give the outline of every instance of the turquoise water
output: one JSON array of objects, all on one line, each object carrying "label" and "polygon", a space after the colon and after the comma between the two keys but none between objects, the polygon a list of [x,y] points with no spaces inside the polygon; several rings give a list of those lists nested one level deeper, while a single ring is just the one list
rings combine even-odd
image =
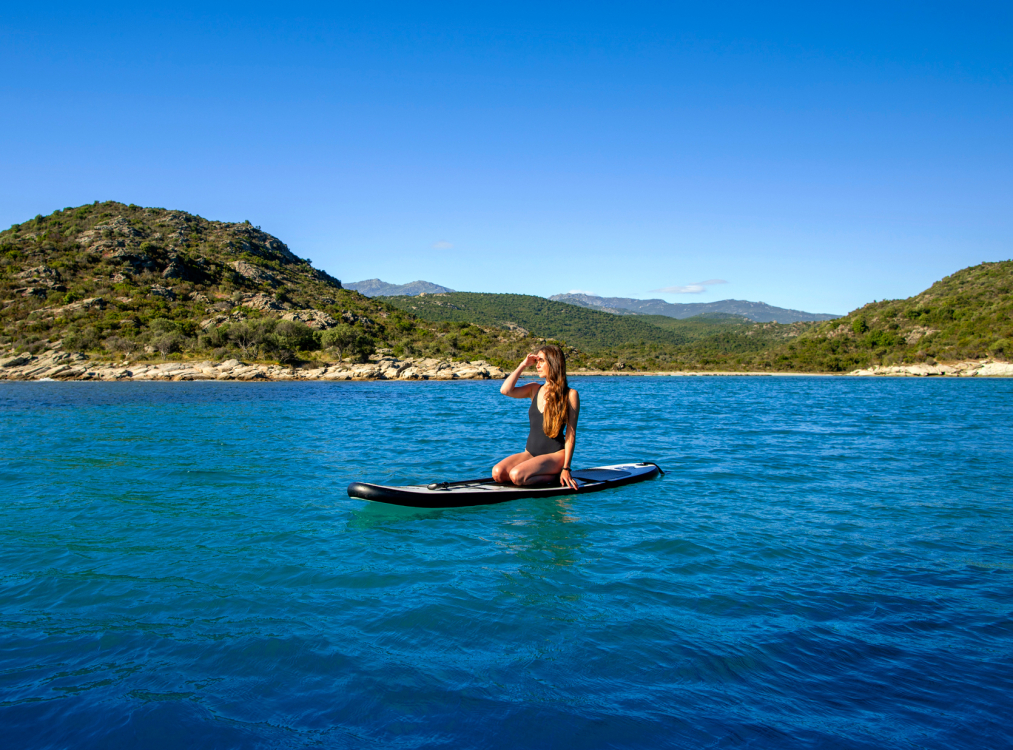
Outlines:
[{"label": "turquoise water", "polygon": [[344,489],[354,479],[399,483],[485,476],[495,459],[523,448],[527,404],[498,396],[498,383],[2,383],[0,387],[0,716],[4,747],[292,747],[995,748],[1013,745],[1013,532],[1013,381],[880,380],[801,378],[573,378],[583,404],[576,466],[654,459],[668,472],[661,480],[560,501],[528,500],[471,509],[415,511],[349,500]]}]

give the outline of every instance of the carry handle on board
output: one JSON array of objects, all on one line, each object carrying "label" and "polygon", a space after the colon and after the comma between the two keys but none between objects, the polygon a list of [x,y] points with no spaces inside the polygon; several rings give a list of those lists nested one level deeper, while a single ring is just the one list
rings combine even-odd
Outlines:
[{"label": "carry handle on board", "polygon": [[432,483],[426,486],[428,490],[432,490],[447,489],[451,487],[461,486],[475,483],[482,484],[494,482],[494,478],[493,477],[486,478],[463,480],[452,482],[446,482]]}]

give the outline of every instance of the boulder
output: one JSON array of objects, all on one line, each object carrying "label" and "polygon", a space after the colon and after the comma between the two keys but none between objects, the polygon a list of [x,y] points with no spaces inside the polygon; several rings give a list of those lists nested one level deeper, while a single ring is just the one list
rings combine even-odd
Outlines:
[{"label": "boulder", "polygon": [[275,311],[282,310],[283,306],[272,297],[265,294],[259,293],[244,298],[240,304],[245,307],[257,310],[266,311]]},{"label": "boulder", "polygon": [[32,361],[32,355],[25,353],[21,354],[16,354],[5,359],[0,359],[0,368],[8,368],[19,367],[29,363]]},{"label": "boulder", "polygon": [[150,287],[149,294],[171,300],[176,300],[176,293],[170,288],[155,284]]},{"label": "boulder", "polygon": [[978,371],[978,376],[1005,377],[1013,377],[1013,363],[988,362],[982,365]]},{"label": "boulder", "polygon": [[209,330],[210,328],[217,327],[225,323],[230,321],[231,317],[228,315],[218,314],[201,321],[199,325],[202,330]]},{"label": "boulder", "polygon": [[415,380],[426,379],[425,375],[415,366],[409,366],[398,373],[398,379],[407,380]]},{"label": "boulder", "polygon": [[[50,309],[49,312],[56,317],[65,316],[70,313],[88,310],[93,308],[104,309],[106,304],[104,299],[100,297],[88,298],[59,307]],[[36,312],[43,312],[41,310]]]},{"label": "boulder", "polygon": [[61,277],[58,271],[45,265],[40,265],[15,274],[14,278],[25,281],[31,284],[53,289],[58,287],[63,288],[59,284]]},{"label": "boulder", "polygon": [[162,273],[162,278],[170,279],[189,280],[189,273],[187,268],[183,261],[177,257],[173,257]]},{"label": "boulder", "polygon": [[246,261],[240,260],[229,264],[237,273],[257,283],[267,284],[273,286],[277,286],[279,282],[274,275]]},{"label": "boulder", "polygon": [[351,371],[352,378],[357,380],[374,379],[379,379],[382,374],[379,368],[373,364],[356,365]]},{"label": "boulder", "polygon": [[323,330],[334,327],[338,323],[332,316],[324,312],[316,310],[298,310],[285,313],[281,319],[301,322],[314,329]]}]

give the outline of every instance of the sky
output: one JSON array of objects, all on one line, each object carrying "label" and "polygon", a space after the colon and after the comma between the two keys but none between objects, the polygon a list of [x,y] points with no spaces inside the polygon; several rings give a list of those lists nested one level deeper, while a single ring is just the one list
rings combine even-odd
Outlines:
[{"label": "sky", "polygon": [[0,227],[100,199],[179,209],[220,221],[250,221],[285,241],[293,251],[346,283],[376,277],[397,284],[422,279],[463,291],[510,292],[547,296],[568,291],[683,302],[743,299],[814,312],[845,313],[870,301],[908,297],[967,265],[1013,258],[1013,4],[1007,3],[401,3],[175,4],[151,8],[139,3],[62,4],[4,4],[0,27]]}]

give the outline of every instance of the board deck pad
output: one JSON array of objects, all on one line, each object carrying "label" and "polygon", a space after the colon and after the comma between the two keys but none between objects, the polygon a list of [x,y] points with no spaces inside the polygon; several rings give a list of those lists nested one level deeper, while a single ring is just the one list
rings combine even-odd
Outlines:
[{"label": "board deck pad", "polygon": [[552,497],[598,491],[646,480],[664,473],[656,464],[649,462],[619,464],[578,470],[571,473],[578,486],[577,492],[556,482],[541,485],[523,486],[495,482],[492,478],[439,482],[426,485],[388,486],[361,482],[350,483],[347,491],[350,497],[410,507],[447,508],[493,504],[526,497]]}]

